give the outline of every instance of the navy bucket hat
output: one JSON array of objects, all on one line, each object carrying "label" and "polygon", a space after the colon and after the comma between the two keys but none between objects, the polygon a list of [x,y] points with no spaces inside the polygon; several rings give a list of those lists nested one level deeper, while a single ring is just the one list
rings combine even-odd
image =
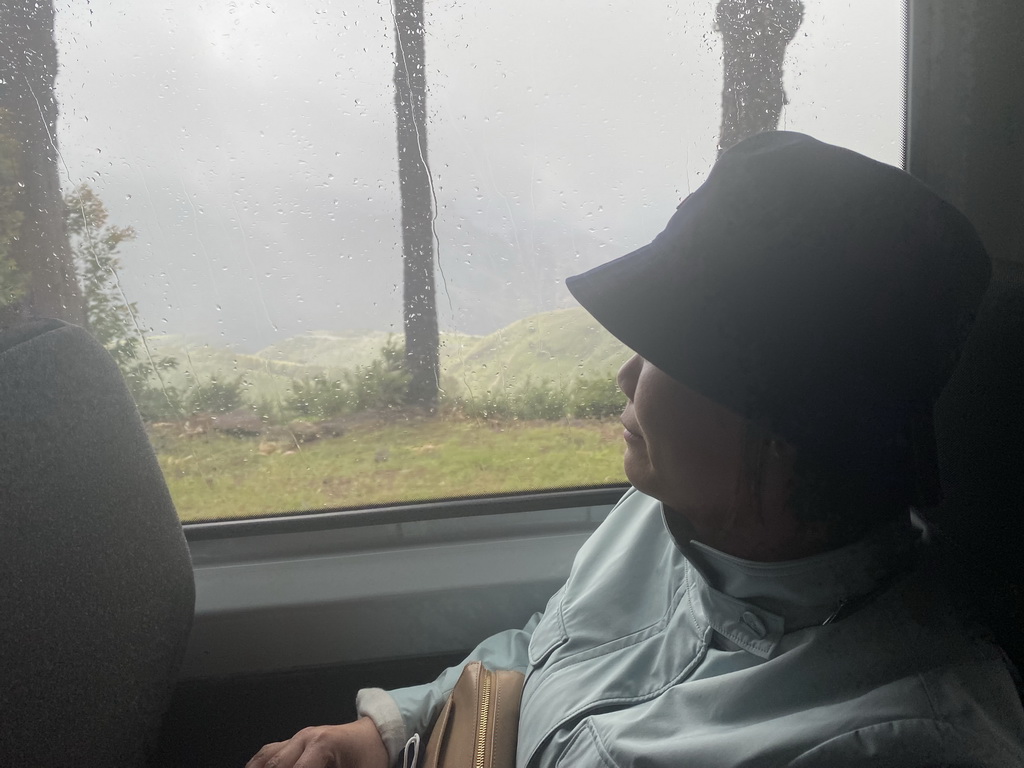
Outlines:
[{"label": "navy bucket hat", "polygon": [[793,132],[770,132],[742,141],[721,155],[704,183],[679,206],[665,230],[646,246],[566,281],[571,293],[609,331],[637,353],[691,389],[753,421],[829,465],[890,475],[894,484],[916,484],[913,503],[928,505],[939,501],[931,409],[953,369],[990,277],[991,263],[973,226],[960,212],[907,172]]}]

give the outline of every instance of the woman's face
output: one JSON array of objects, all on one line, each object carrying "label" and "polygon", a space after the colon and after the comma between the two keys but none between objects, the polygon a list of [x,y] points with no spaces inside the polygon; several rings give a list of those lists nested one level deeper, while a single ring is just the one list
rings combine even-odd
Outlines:
[{"label": "woman's face", "polygon": [[800,524],[786,505],[792,468],[792,450],[779,440],[762,469],[761,494],[754,494],[743,462],[748,427],[743,417],[684,386],[637,354],[624,364],[618,374],[618,384],[629,400],[621,418],[625,431],[625,472],[631,483],[643,492],[663,502],[670,512],[679,514],[691,525],[692,537],[726,553],[755,560],[780,560],[798,558],[825,549],[821,534]]},{"label": "woman's face", "polygon": [[618,374],[618,384],[627,397],[628,402],[621,419],[625,429],[625,472],[631,484],[698,524],[694,517],[727,516],[734,512],[741,481],[746,423],[742,417],[686,387],[637,354],[622,366]]}]

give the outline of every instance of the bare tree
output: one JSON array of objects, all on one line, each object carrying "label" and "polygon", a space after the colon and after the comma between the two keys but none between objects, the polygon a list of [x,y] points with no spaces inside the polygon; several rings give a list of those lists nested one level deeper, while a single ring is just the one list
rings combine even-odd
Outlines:
[{"label": "bare tree", "polygon": [[719,142],[719,153],[748,137],[777,128],[782,108],[786,102],[782,79],[785,50],[802,22],[804,9],[801,0],[719,0],[714,20],[723,40],[723,66],[722,119]]},{"label": "bare tree", "polygon": [[394,0],[395,18],[396,60],[394,74],[403,253],[405,361],[409,377],[408,401],[412,404],[432,411],[436,408],[439,389],[438,329],[434,278],[433,201],[428,159],[426,127],[426,87],[423,0]]},{"label": "bare tree", "polygon": [[49,316],[84,325],[85,315],[82,296],[69,246],[59,179],[59,155],[56,136],[57,106],[54,89],[58,69],[52,0],[6,0],[0,6],[0,130],[16,149],[9,170],[16,176],[18,193],[11,202],[19,221],[17,237],[12,239],[9,256],[24,279],[24,289],[18,302],[7,310],[0,323],[10,323],[24,317]]}]

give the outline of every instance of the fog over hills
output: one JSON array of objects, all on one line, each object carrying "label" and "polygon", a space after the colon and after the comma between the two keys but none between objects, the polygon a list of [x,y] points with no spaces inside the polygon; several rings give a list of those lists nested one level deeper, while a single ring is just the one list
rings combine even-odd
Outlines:
[{"label": "fog over hills", "polygon": [[[402,264],[394,105],[394,36],[388,3],[232,2],[156,4],[125,0],[57,4],[60,181],[65,190],[87,181],[109,208],[111,224],[134,227],[139,238],[122,249],[121,286],[155,334],[197,336],[248,354],[317,329],[402,331]],[[722,94],[721,43],[714,26],[714,0],[671,3],[595,4],[582,0],[498,2],[426,3],[427,133],[438,251],[437,307],[442,330],[485,336],[537,312],[572,306],[563,279],[643,245],[660,231],[680,200],[701,183],[716,158]],[[805,0],[804,24],[786,53],[786,105],[780,127],[802,131],[898,164],[902,131],[902,3],[891,0]]]},{"label": "fog over hills", "polygon": [[[581,377],[612,376],[630,352],[579,307],[535,314],[485,336],[445,333],[441,335],[442,385],[458,395],[478,395],[490,391],[515,390],[527,381],[569,387]],[[380,349],[390,341],[401,341],[397,336],[379,331],[313,331],[278,342],[250,355],[199,338],[176,335],[153,336],[147,342],[153,355],[175,357],[179,368],[164,374],[165,383],[184,388],[192,382],[241,378],[254,398],[278,399],[287,395],[292,381],[316,377],[339,379],[348,371],[365,366],[380,355]]]},{"label": "fog over hills", "polygon": [[[122,247],[122,283],[127,297],[138,303],[143,321],[158,332],[199,336],[249,353],[314,328],[368,329],[401,333],[401,253],[396,212],[373,201],[349,197],[336,199],[316,189],[286,190],[268,183],[266,188],[257,186],[240,205],[228,189],[208,189],[201,207],[186,192],[154,184],[147,205],[132,209],[140,218],[128,222],[123,213],[112,223],[133,225],[140,238]],[[540,219],[493,219],[471,211],[449,213],[436,222],[437,244],[436,298],[441,329],[484,336],[528,315],[574,304],[564,286],[564,278],[620,254],[594,234],[557,221]],[[303,217],[281,217],[274,212],[289,198],[306,207]],[[154,250],[171,254],[154,275],[151,255]],[[169,214],[191,224],[164,228],[159,220]],[[277,190],[266,198],[259,189]]]}]

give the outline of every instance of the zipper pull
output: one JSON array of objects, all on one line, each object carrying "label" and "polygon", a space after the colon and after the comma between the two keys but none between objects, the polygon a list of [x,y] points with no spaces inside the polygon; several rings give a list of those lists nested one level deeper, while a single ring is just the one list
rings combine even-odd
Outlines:
[{"label": "zipper pull", "polygon": [[840,599],[840,601],[835,611],[831,614],[822,622],[821,626],[826,626],[838,619],[849,602],[847,598]]}]

